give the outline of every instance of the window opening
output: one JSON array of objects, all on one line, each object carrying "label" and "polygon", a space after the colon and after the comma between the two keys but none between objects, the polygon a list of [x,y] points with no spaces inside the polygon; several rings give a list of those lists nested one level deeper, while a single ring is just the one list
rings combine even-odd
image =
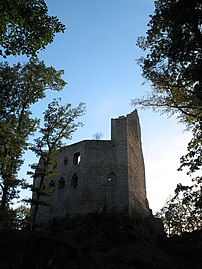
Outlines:
[{"label": "window opening", "polygon": [[62,176],[62,178],[60,178],[58,186],[59,189],[64,189],[65,187],[65,180]]},{"label": "window opening", "polygon": [[106,182],[107,180],[105,187],[104,192],[105,190],[105,194],[104,205],[103,210],[108,210],[109,207],[112,211],[113,210],[117,207],[117,177],[115,173],[111,172],[112,173],[109,173]]},{"label": "window opening", "polygon": [[75,174],[74,174],[71,179],[71,186],[74,188],[76,188],[78,184],[78,176]]},{"label": "window opening", "polygon": [[64,161],[64,165],[67,165],[68,163],[68,158],[69,157],[65,156]]},{"label": "window opening", "polygon": [[117,181],[117,177],[115,173],[114,174],[113,172],[109,174],[107,180],[108,184],[111,185],[116,185]]},{"label": "window opening", "polygon": [[55,183],[52,179],[50,183],[49,184],[50,189],[51,188],[55,188]]},{"label": "window opening", "polygon": [[78,152],[74,154],[73,163],[75,165],[79,164],[81,160],[81,157],[80,152]]}]

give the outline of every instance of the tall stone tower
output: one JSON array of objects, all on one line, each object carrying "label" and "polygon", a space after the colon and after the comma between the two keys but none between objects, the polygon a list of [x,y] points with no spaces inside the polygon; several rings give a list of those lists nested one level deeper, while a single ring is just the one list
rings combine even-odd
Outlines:
[{"label": "tall stone tower", "polygon": [[[149,216],[150,212],[146,196],[145,177],[145,173],[143,155],[142,151],[140,126],[137,111],[135,110],[130,114],[111,120],[111,140],[85,140],[62,148],[56,153],[58,173],[54,176],[44,183],[46,187],[51,186],[55,188],[50,197],[43,198],[50,206],[40,206],[37,217],[37,223],[47,223],[54,217],[59,218],[81,214],[86,214],[92,212],[100,212],[104,210],[113,211],[126,211],[131,214],[135,211],[145,216]],[[39,184],[40,178],[36,178],[34,184],[36,188]]]},{"label": "tall stone tower", "polygon": [[138,115],[136,110],[129,114],[125,117],[120,117],[117,119],[112,119],[111,138],[117,145],[117,150],[119,158],[118,164],[122,169],[122,175],[124,181],[126,179],[127,184],[128,204],[129,212],[135,210],[147,214],[149,209],[148,202],[146,196],[145,171],[141,139],[141,133],[139,119]]}]

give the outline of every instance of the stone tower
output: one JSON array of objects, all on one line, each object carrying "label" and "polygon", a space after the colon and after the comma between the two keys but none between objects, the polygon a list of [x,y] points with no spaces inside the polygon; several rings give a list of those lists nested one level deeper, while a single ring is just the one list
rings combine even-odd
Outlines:
[{"label": "stone tower", "polygon": [[[92,212],[100,212],[104,210],[121,211],[126,211],[130,214],[135,211],[147,216],[151,213],[150,212],[146,196],[145,175],[144,163],[142,150],[140,126],[137,111],[135,110],[130,114],[111,120],[111,140],[85,140],[62,148],[56,153],[58,173],[45,183],[45,187],[53,186],[54,190],[50,197],[43,198],[50,206],[40,206],[38,211],[37,220],[38,223],[47,223],[54,217],[59,218],[81,214],[86,214]],[[37,188],[40,178],[36,178],[34,184]]]}]

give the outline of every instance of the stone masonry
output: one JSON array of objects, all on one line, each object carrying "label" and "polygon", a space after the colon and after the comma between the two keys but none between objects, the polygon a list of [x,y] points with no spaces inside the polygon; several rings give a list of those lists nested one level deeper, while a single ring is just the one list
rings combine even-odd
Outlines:
[{"label": "stone masonry", "polygon": [[[137,111],[135,110],[130,114],[111,120],[111,140],[85,140],[62,148],[56,153],[58,174],[54,176],[45,182],[45,186],[53,186],[54,190],[50,196],[42,199],[49,203],[49,206],[39,206],[37,217],[37,223],[46,223],[55,218],[61,218],[67,216],[73,216],[77,214],[86,214],[91,212],[112,211],[124,211],[131,214],[135,211],[147,216],[151,213],[150,212],[146,196],[145,175],[144,163],[142,150],[140,126]],[[37,188],[40,178],[36,178],[34,184]]]}]

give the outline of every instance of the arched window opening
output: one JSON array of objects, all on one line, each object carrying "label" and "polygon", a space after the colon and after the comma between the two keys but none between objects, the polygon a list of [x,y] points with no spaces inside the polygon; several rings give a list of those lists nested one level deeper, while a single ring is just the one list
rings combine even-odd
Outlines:
[{"label": "arched window opening", "polygon": [[117,177],[115,173],[111,172],[112,173],[109,173],[107,180],[108,184],[110,185],[114,185],[114,187],[117,183]]},{"label": "arched window opening", "polygon": [[55,183],[52,179],[50,183],[49,182],[49,187],[54,188],[55,188]]},{"label": "arched window opening", "polygon": [[75,174],[74,174],[71,179],[71,187],[76,188],[78,184],[78,176]]},{"label": "arched window opening", "polygon": [[76,165],[80,163],[81,159],[81,157],[80,152],[78,152],[74,154],[73,160],[73,164]]},{"label": "arched window opening", "polygon": [[59,190],[60,189],[64,189],[65,187],[65,180],[62,176],[62,178],[60,178],[58,185]]},{"label": "arched window opening", "polygon": [[65,156],[64,161],[64,165],[67,165],[68,163],[68,158],[69,157]]}]

